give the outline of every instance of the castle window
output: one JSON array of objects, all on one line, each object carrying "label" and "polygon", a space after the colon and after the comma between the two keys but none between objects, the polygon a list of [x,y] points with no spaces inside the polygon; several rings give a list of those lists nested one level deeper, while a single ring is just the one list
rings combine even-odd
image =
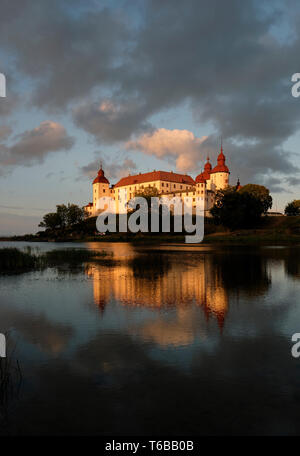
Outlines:
[{"label": "castle window", "polygon": [[105,192],[105,189],[103,189],[103,192]]},{"label": "castle window", "polygon": [[161,187],[164,187],[164,183],[160,184],[163,186]]}]

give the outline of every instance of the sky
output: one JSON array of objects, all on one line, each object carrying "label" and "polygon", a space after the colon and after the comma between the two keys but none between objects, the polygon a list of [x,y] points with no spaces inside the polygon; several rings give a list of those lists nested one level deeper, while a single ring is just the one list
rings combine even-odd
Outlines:
[{"label": "sky", "polygon": [[104,172],[113,185],[123,176],[157,169],[185,173],[195,177],[202,171],[207,155],[215,164],[222,140],[226,162],[231,171],[230,183],[235,184],[239,176],[242,185],[252,183],[268,186],[273,198],[273,210],[283,210],[287,202],[300,197],[300,98],[291,97],[292,75],[300,71],[299,57],[300,41],[300,6],[297,1],[211,0],[115,0],[2,0],[0,7],[0,72],[6,76],[6,98],[0,98],[0,236],[38,232],[38,224],[45,213],[55,211],[56,204],[72,202],[81,206],[92,200],[92,182],[102,161]]}]

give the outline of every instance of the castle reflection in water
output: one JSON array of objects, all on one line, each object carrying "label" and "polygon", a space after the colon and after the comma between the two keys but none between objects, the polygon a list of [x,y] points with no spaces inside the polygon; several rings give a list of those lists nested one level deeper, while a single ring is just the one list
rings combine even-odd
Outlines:
[{"label": "castle reflection in water", "polygon": [[[245,292],[249,294],[265,292],[270,282],[265,264],[261,264],[261,258],[253,256],[251,265],[247,257],[247,264],[240,260],[240,255],[237,265],[233,256],[221,255],[217,257],[204,251],[175,252],[149,251],[133,251],[128,245],[122,249],[118,246],[113,247],[113,257],[103,261],[98,264],[94,263],[86,266],[86,273],[93,281],[93,291],[95,304],[103,311],[109,302],[115,300],[125,306],[142,307],[154,310],[173,307],[179,310],[191,305],[195,305],[201,307],[207,319],[215,318],[222,329],[229,305],[229,293],[233,292],[237,294]],[[238,288],[232,289],[230,283],[239,284]],[[255,276],[248,275],[250,270]]]}]

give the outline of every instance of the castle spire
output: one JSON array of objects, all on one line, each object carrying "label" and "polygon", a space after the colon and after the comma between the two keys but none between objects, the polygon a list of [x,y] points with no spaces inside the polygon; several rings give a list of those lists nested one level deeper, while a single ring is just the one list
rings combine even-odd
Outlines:
[{"label": "castle spire", "polygon": [[98,183],[105,183],[109,184],[109,182],[107,178],[105,176],[102,166],[102,160],[100,163],[100,169],[98,170],[98,174],[96,178],[93,182],[93,184]]},{"label": "castle spire", "polygon": [[223,143],[222,138],[221,136],[220,152],[217,158],[217,165],[212,169],[211,173],[229,173],[229,170],[225,163],[226,159],[226,158],[223,152]]}]

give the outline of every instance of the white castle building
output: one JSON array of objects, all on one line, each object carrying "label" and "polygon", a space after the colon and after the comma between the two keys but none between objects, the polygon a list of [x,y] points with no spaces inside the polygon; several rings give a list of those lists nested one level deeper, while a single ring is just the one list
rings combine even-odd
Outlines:
[{"label": "white castle building", "polygon": [[121,190],[126,190],[127,203],[137,192],[141,193],[147,188],[155,188],[160,196],[176,197],[191,197],[195,207],[196,203],[196,198],[198,197],[204,200],[204,209],[207,215],[214,203],[216,190],[225,189],[229,184],[229,170],[225,163],[225,157],[222,146],[217,159],[217,164],[213,169],[208,157],[203,170],[194,180],[190,175],[163,171],[154,171],[146,173],[140,173],[136,175],[129,175],[120,179],[115,185],[111,185],[105,175],[101,165],[97,176],[93,182],[93,201],[84,206],[87,216],[96,216],[102,211],[97,208],[97,202],[99,198],[105,197],[109,197],[115,200],[116,204],[116,210],[118,213],[118,203]]}]

